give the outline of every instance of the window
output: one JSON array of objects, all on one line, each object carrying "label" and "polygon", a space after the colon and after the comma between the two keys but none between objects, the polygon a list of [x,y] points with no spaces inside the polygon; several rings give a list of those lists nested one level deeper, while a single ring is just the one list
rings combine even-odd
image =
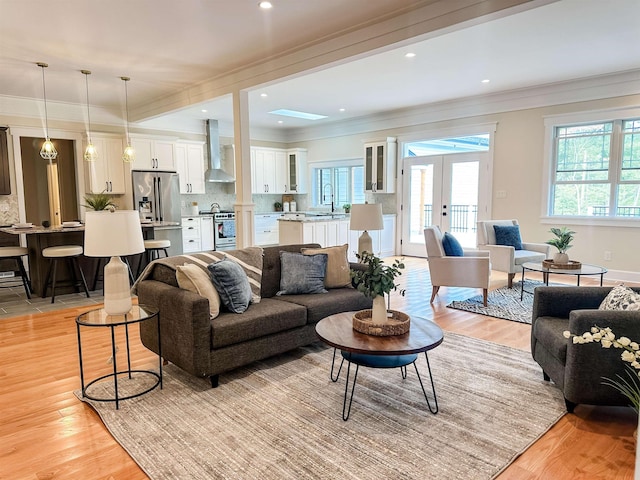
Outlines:
[{"label": "window", "polygon": [[313,181],[312,186],[313,206],[318,207],[331,206],[332,198],[336,209],[347,203],[364,203],[365,199],[364,190],[364,167],[361,165],[353,165],[349,166],[325,166],[312,168]]},{"label": "window", "polygon": [[433,155],[441,155],[455,153],[460,153],[482,151],[488,151],[490,144],[490,134],[487,133],[471,135],[451,137],[406,143],[404,146],[404,157],[426,156]]},{"label": "window", "polygon": [[556,216],[611,217],[615,218],[626,217],[640,218],[640,119],[617,119],[605,121],[557,126],[553,127],[553,163],[550,187],[549,215]]}]

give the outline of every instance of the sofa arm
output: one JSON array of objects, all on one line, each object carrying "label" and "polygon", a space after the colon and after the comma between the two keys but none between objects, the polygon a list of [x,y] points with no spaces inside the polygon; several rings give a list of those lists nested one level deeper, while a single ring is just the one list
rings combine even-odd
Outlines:
[{"label": "sofa arm", "polygon": [[[138,286],[138,303],[157,307],[160,312],[160,330],[162,342],[162,357],[183,369],[197,376],[205,376],[209,374],[210,352],[212,343],[209,304],[207,299],[190,291],[182,289],[154,280],[143,280]],[[157,353],[157,330],[155,322],[144,322],[140,324],[141,339],[144,345]]]}]

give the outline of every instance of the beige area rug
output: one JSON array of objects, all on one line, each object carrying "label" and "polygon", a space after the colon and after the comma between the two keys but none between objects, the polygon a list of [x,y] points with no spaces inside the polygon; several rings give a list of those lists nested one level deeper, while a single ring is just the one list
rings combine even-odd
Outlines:
[{"label": "beige area rug", "polygon": [[[88,402],[96,409],[110,432],[152,479],[372,479],[491,479],[546,431],[566,412],[559,389],[543,381],[541,371],[527,352],[449,333],[441,346],[429,353],[436,386],[440,411],[436,416],[429,413],[413,367],[408,369],[408,377],[403,381],[399,369],[360,369],[350,419],[345,422],[341,419],[345,370],[336,384],[328,379],[333,350],[317,344],[222,375],[219,388],[211,389],[207,380],[191,377],[172,365],[165,369],[164,388],[124,402],[117,411],[112,403]],[[429,382],[424,354],[417,361],[423,380]]]}]

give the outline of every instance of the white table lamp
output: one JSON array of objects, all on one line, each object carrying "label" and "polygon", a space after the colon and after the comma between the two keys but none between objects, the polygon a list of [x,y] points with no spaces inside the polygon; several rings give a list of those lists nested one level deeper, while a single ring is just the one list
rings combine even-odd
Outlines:
[{"label": "white table lamp", "polygon": [[355,204],[351,206],[350,225],[350,230],[363,231],[358,242],[358,254],[361,255],[365,251],[374,254],[373,249],[371,236],[369,235],[368,230],[383,230],[383,223],[382,208],[381,204],[372,204],[366,203],[364,204]]},{"label": "white table lamp", "polygon": [[130,311],[132,304],[130,289],[128,267],[119,257],[145,252],[144,244],[138,212],[133,210],[123,211],[91,211],[86,213],[85,224],[84,255],[91,257],[111,257],[110,261],[104,268],[104,310],[109,315],[123,315]]}]

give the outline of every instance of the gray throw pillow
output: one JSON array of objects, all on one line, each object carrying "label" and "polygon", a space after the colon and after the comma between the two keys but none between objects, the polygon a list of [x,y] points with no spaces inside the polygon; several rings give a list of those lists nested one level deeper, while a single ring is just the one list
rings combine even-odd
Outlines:
[{"label": "gray throw pillow", "polygon": [[220,301],[230,311],[236,313],[243,313],[248,307],[252,297],[251,289],[248,278],[243,268],[234,261],[225,258],[207,266],[211,276],[211,279],[220,297]]},{"label": "gray throw pillow", "polygon": [[640,310],[640,293],[637,293],[629,287],[623,285],[619,285],[612,288],[612,289],[599,307],[600,310],[619,310],[636,311]]},{"label": "gray throw pillow", "polygon": [[327,254],[304,255],[300,253],[296,253],[280,251],[281,269],[280,291],[276,295],[297,294],[305,294],[328,293],[324,286],[324,280],[326,272],[328,258]]}]

